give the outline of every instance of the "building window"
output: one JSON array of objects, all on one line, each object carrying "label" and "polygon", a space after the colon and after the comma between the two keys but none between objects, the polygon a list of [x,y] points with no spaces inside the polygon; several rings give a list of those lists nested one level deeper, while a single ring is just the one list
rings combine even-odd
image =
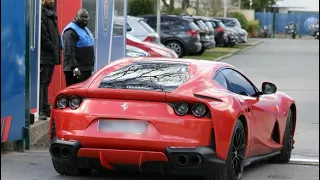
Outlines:
[{"label": "building window", "polygon": [[124,18],[124,5],[125,1],[123,0],[117,0],[113,2],[115,3],[114,6],[114,20],[113,24],[114,22],[113,31],[113,36],[124,36],[124,27],[125,29],[124,25],[117,24],[116,25],[115,20],[118,16],[118,18]]},{"label": "building window", "polygon": [[96,36],[95,37],[96,31],[96,2],[97,4],[96,0],[82,0],[82,8],[86,9],[88,11],[90,18],[89,22],[87,28],[88,26],[88,28],[92,33],[95,38]]}]

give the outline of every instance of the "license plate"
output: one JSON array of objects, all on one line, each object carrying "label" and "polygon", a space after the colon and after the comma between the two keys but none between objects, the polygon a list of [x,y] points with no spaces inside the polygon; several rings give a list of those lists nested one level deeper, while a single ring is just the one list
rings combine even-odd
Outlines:
[{"label": "license plate", "polygon": [[144,121],[132,120],[99,120],[98,126],[98,130],[103,132],[114,133],[136,134],[140,134],[144,133],[147,129],[148,125],[148,122]]}]

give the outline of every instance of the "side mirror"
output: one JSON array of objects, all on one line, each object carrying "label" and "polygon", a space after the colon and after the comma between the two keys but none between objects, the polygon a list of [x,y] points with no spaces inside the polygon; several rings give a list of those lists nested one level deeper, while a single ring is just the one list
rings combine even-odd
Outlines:
[{"label": "side mirror", "polygon": [[288,26],[285,26],[286,29],[288,29]]},{"label": "side mirror", "polygon": [[262,93],[265,94],[272,94],[276,93],[277,89],[276,85],[272,83],[268,82],[263,82],[262,87]]}]

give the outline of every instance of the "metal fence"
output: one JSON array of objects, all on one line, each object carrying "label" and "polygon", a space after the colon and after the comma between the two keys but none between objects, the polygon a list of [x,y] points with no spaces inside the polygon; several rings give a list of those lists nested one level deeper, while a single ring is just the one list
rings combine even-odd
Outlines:
[{"label": "metal fence", "polygon": [[[311,35],[312,33],[312,25],[316,23],[319,19],[319,13],[317,12],[293,12],[291,13],[276,13],[276,30],[275,34],[285,34],[287,33],[285,28],[290,22],[294,22],[297,26],[298,33],[301,35]],[[262,29],[264,26],[268,27],[270,33],[272,33],[273,15],[273,14],[269,12],[267,13],[262,13],[259,12],[255,13],[255,19],[260,21],[260,25]]]}]

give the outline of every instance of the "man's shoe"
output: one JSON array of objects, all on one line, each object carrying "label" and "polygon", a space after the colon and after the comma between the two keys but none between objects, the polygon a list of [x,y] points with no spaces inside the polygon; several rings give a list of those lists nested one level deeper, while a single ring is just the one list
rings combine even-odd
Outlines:
[{"label": "man's shoe", "polygon": [[49,118],[43,114],[39,114],[39,120],[47,120]]},{"label": "man's shoe", "polygon": [[48,112],[44,113],[43,112],[44,116],[49,117],[50,117],[51,112],[50,114],[50,112],[46,113]]}]

